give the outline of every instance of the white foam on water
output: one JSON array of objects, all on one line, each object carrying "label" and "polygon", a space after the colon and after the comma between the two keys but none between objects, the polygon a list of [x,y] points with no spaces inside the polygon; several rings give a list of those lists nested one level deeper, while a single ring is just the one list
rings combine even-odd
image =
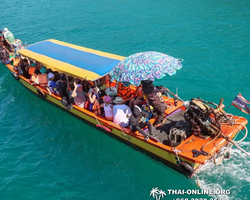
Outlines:
[{"label": "white foam on water", "polygon": [[[239,199],[248,199],[244,195],[245,191],[242,191],[242,188],[250,187],[250,172],[249,168],[250,164],[250,157],[248,156],[239,149],[237,147],[233,147],[231,153],[230,159],[225,159],[222,163],[218,165],[214,165],[213,161],[208,162],[205,166],[202,167],[198,173],[199,181],[201,189],[212,190],[230,190],[231,192],[230,196],[224,195],[214,195],[211,197],[216,198],[214,197],[221,198],[226,200]],[[250,142],[241,142],[237,144],[249,153],[250,151]],[[238,197],[241,196],[241,198]]]}]

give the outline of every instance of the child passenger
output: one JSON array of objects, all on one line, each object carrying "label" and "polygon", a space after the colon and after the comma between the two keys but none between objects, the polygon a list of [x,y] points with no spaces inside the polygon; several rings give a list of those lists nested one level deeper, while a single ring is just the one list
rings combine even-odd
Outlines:
[{"label": "child passenger", "polygon": [[107,120],[112,121],[113,121],[113,111],[112,98],[109,96],[104,96],[104,103],[102,105],[104,109],[105,117]]}]

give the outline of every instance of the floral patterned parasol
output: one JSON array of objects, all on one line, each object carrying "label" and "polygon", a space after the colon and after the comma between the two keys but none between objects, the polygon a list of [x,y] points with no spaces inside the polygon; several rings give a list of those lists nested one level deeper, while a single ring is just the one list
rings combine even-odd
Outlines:
[{"label": "floral patterned parasol", "polygon": [[182,69],[181,59],[177,59],[162,53],[151,51],[148,52],[136,53],[124,59],[117,65],[113,69],[110,73],[111,77],[117,81],[123,83],[123,82],[128,83],[128,82],[133,85],[138,86],[141,84],[141,80],[154,80],[155,78],[160,79],[168,74],[171,76],[176,74],[176,70]]}]

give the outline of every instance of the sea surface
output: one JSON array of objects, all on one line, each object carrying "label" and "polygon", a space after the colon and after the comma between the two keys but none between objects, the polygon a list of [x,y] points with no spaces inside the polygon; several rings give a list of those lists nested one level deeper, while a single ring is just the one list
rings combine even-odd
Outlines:
[{"label": "sea surface", "polygon": [[[1,0],[0,29],[6,27],[14,33],[15,37],[30,44],[52,38],[90,48],[124,56],[128,56],[134,53],[148,51],[155,51],[162,52],[177,58],[183,58],[183,68],[173,77],[168,76],[154,83],[164,85],[174,92],[178,89],[178,95],[185,100],[189,100],[194,97],[199,97],[209,101],[219,103],[221,97],[225,98],[224,103],[228,112],[250,119],[248,115],[229,105],[239,92],[250,101],[250,0],[237,1],[229,0],[214,1],[178,0],[97,0],[93,1],[81,0],[18,0]],[[15,81],[4,66],[0,64],[0,200],[110,200],[117,199],[121,200],[154,199],[150,194],[151,189],[156,187],[166,192],[170,189],[186,190],[193,189],[214,189],[230,190],[230,195],[167,195],[163,198],[169,200],[185,197],[191,199],[191,197],[205,199],[216,198],[235,200],[250,200],[250,158],[234,147],[232,151],[232,157],[219,165],[209,165],[198,174],[198,185],[196,177],[189,179],[171,169],[160,164],[141,153],[129,147],[53,105],[42,100]],[[250,135],[239,145],[250,153]],[[238,139],[244,135],[240,133]]]}]

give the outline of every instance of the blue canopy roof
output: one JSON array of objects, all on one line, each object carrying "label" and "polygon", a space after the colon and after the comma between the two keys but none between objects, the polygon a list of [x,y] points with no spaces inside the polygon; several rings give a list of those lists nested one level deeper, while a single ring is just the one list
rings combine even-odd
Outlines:
[{"label": "blue canopy roof", "polygon": [[78,77],[87,77],[89,80],[96,79],[105,75],[111,71],[123,58],[123,57],[107,53],[86,48],[62,42],[55,40],[46,40],[29,46],[24,49],[20,50],[19,53],[24,56],[38,61],[42,63],[46,66],[51,67],[57,70],[62,71],[74,75]]}]

